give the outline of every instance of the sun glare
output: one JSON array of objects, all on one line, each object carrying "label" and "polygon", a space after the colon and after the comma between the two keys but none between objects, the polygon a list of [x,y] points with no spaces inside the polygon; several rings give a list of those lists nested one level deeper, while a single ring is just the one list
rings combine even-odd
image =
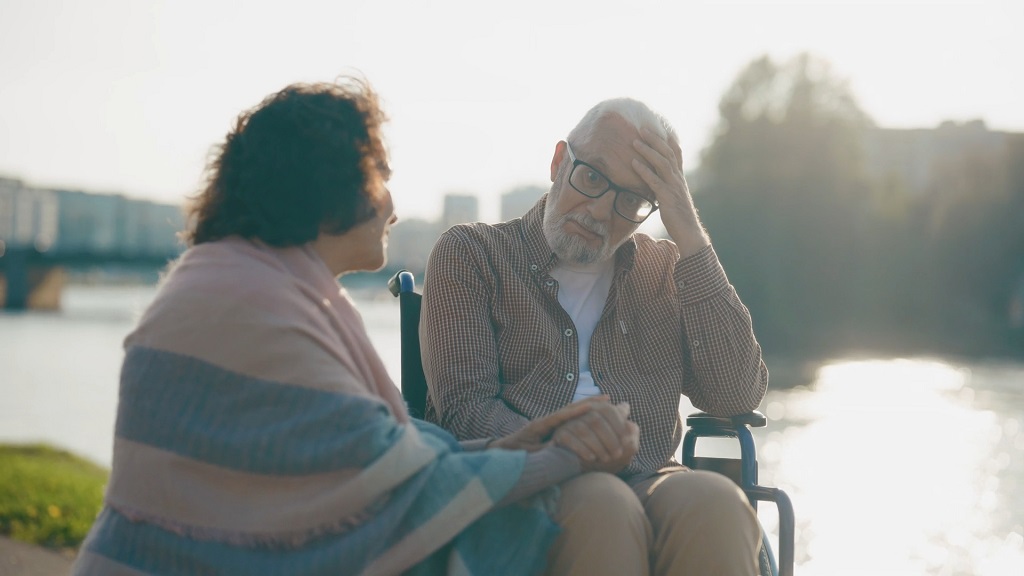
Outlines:
[{"label": "sun glare", "polygon": [[970,372],[938,361],[899,359],[895,360],[838,362],[822,366],[811,388],[789,394],[786,407],[767,404],[776,415],[783,413],[790,425],[769,435],[762,454],[772,461],[773,479],[761,483],[782,485],[796,504],[798,542],[803,542],[805,557],[798,559],[801,574],[950,574],[1001,575],[1024,572],[1024,554],[1019,533],[1013,531],[1005,540],[993,538],[992,518],[1001,505],[998,478],[991,468],[1010,464],[996,454],[1006,429],[993,412],[975,408]]}]

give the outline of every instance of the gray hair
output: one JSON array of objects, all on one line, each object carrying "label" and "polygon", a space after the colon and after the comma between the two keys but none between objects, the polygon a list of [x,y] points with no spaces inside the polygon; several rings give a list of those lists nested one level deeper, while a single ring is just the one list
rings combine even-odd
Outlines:
[{"label": "gray hair", "polygon": [[621,117],[636,129],[647,128],[667,140],[678,144],[678,137],[674,129],[665,117],[649,108],[646,104],[634,99],[625,97],[604,100],[591,108],[571,131],[567,137],[576,145],[580,145],[591,140],[595,136],[598,124],[609,115],[617,115]]}]

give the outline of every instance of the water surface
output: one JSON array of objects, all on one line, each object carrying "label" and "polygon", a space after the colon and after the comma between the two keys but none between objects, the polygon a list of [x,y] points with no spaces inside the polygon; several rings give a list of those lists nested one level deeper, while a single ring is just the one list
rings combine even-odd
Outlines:
[{"label": "water surface", "polygon": [[[768,427],[756,430],[762,484],[783,487],[794,501],[797,519],[797,573],[803,576],[867,575],[1012,576],[1024,574],[1024,370],[1022,364],[939,358],[825,359],[808,370],[784,359],[767,359],[773,382],[761,409],[770,419]],[[110,462],[122,341],[153,294],[153,287],[70,286],[65,293],[62,312],[0,313],[0,442],[47,441],[108,466]],[[393,377],[399,377],[399,331],[397,302],[383,293],[378,297],[357,300],[373,341]],[[700,453],[723,454],[737,452],[729,440],[710,440],[697,445]],[[758,513],[774,540],[778,519],[771,504],[763,503]],[[684,414],[693,410],[685,400],[680,405]]]}]

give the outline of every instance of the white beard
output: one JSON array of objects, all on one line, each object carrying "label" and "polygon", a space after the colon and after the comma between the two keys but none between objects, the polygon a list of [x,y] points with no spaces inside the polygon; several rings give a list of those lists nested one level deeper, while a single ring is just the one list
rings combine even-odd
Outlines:
[{"label": "white beard", "polygon": [[[549,195],[548,202],[545,208],[543,224],[543,231],[549,245],[558,258],[563,261],[581,264],[588,264],[604,260],[611,257],[618,245],[612,247],[609,243],[609,233],[608,226],[594,219],[590,215],[579,213],[570,213],[559,216],[553,214],[554,199]],[[579,225],[601,236],[601,244],[596,248],[591,248],[584,239],[579,236],[565,232],[564,225],[571,220]]]}]

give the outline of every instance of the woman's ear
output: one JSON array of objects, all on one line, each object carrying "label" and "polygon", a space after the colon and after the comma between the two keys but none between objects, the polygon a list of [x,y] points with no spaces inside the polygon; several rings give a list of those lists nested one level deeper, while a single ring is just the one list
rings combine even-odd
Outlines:
[{"label": "woman's ear", "polygon": [[552,183],[555,182],[558,170],[564,159],[566,154],[566,147],[567,145],[565,141],[559,141],[556,146],[551,162],[550,169],[550,178]]}]

